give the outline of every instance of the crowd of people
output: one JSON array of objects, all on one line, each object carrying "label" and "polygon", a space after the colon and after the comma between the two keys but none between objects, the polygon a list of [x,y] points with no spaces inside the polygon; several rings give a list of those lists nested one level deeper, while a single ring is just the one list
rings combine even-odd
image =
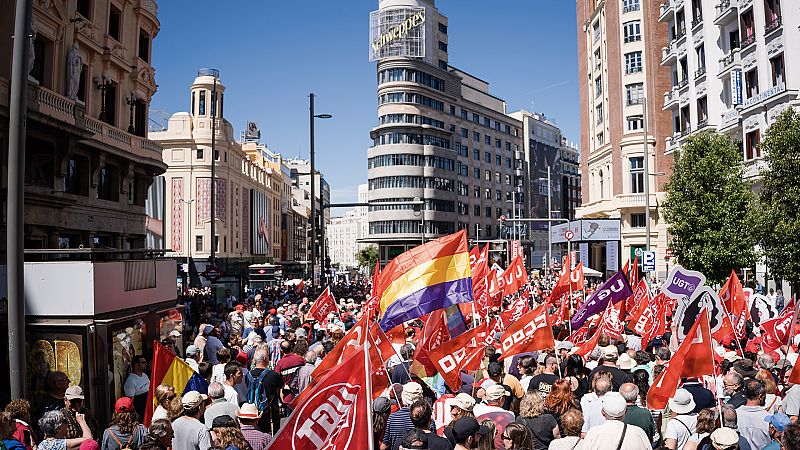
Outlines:
[{"label": "crowd of people", "polygon": [[[391,387],[372,402],[372,438],[376,449],[621,450],[730,450],[737,449],[800,450],[800,386],[787,382],[798,353],[785,346],[778,361],[765,352],[737,351],[735,345],[715,348],[719,358],[717,375],[683,380],[664,410],[648,409],[647,396],[655,379],[669,363],[675,348],[669,348],[671,329],[642,348],[642,340],[627,327],[620,340],[601,335],[597,345],[585,358],[577,354],[564,325],[554,325],[555,347],[503,358],[498,347],[487,346],[480,370],[461,373],[462,386],[453,392],[439,374],[422,379],[410,369],[423,323],[420,319],[404,324],[405,341],[385,363]],[[145,355],[136,355],[122,397],[116,400],[111,421],[104,430],[86,406],[81,388],[72,385],[64,372],[53,371],[48,374],[51,397],[35,412],[24,398],[12,401],[0,416],[1,445],[11,450],[95,450],[154,449],[195,450],[265,450],[291,414],[293,401],[314,382],[312,373],[363,314],[370,295],[369,282],[339,283],[330,286],[339,308],[320,323],[308,316],[316,293],[292,287],[276,287],[250,292],[241,300],[229,292],[215,299],[208,290],[196,289],[183,296],[187,342],[170,348],[209,384],[206,392],[177,392],[173,386],[159,385],[154,390],[155,409],[147,421],[142,394],[150,389]],[[556,279],[552,275],[531,278],[531,307],[545,300]]]}]

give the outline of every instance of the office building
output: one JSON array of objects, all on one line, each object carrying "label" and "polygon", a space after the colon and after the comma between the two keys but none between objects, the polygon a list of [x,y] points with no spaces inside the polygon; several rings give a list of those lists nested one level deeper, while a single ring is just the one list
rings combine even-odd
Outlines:
[{"label": "office building", "polygon": [[[380,258],[383,263],[425,240],[467,229],[470,239],[490,240],[500,237],[499,217],[511,211],[512,193],[516,187],[524,188],[525,173],[518,168],[524,164],[522,122],[506,114],[506,101],[489,93],[489,83],[451,65],[448,56],[448,19],[436,9],[433,0],[379,0],[377,10],[370,14],[371,60],[376,62],[378,108],[376,126],[369,132],[374,144],[368,151],[368,194],[370,203],[406,202],[418,198],[424,202],[421,212],[410,205],[369,206],[369,234],[367,241],[379,244]],[[523,205],[528,201],[524,191],[514,198]]]},{"label": "office building", "polygon": [[[671,170],[672,156],[665,145],[672,132],[671,116],[662,109],[663,93],[670,89],[670,73],[661,66],[662,48],[668,40],[666,27],[658,21],[660,13],[657,3],[641,0],[577,0],[578,49],[581,108],[581,150],[582,206],[575,211],[578,219],[612,219],[617,221],[617,231],[610,230],[602,236],[619,236],[619,240],[589,240],[581,243],[582,257],[595,270],[614,272],[646,245],[647,229],[645,218],[645,183],[649,183],[650,227],[650,246],[657,254],[657,272],[663,274],[667,268],[664,256],[668,241],[666,224],[659,206],[664,199],[663,187]],[[649,174],[644,173],[644,157],[648,158]],[[646,115],[647,137],[643,132],[645,118],[644,103],[647,107]],[[603,221],[605,227],[611,227],[612,221]]]}]

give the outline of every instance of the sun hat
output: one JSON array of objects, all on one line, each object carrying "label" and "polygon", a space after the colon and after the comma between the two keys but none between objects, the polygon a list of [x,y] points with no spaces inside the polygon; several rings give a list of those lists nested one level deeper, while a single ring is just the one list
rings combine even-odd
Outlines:
[{"label": "sun hat", "polygon": [[743,377],[746,378],[750,378],[755,377],[757,372],[753,365],[753,361],[745,358],[740,360],[733,364],[733,369]]},{"label": "sun hat", "polygon": [[243,403],[236,415],[236,416],[242,419],[256,419],[260,418],[261,414],[255,404],[249,403]]},{"label": "sun hat", "polygon": [[668,403],[670,410],[680,414],[687,414],[694,410],[696,404],[690,392],[684,389],[677,389],[673,397],[669,399]]},{"label": "sun hat", "polygon": [[491,402],[497,401],[505,396],[510,395],[505,386],[498,384],[496,384],[486,388],[485,400]]},{"label": "sun hat", "polygon": [[617,347],[613,345],[609,345],[601,348],[602,352],[602,356],[604,359],[613,357],[615,360],[619,355],[619,351]]},{"label": "sun hat", "polygon": [[623,416],[627,408],[627,403],[620,393],[616,392],[609,392],[602,396],[602,411],[608,416],[614,418],[618,418]]},{"label": "sun hat", "polygon": [[629,370],[636,366],[636,361],[630,357],[627,353],[622,353],[617,359],[616,363],[620,370]]},{"label": "sun hat", "polygon": [[192,409],[197,407],[207,399],[207,396],[196,391],[190,391],[182,396],[182,402],[184,409]]},{"label": "sun hat", "polygon": [[719,450],[726,450],[738,445],[739,441],[739,435],[736,430],[726,427],[721,427],[712,432],[710,436],[714,449]]},{"label": "sun hat", "polygon": [[423,393],[422,388],[420,384],[416,382],[409,382],[403,386],[401,397],[402,402],[404,406],[409,406],[415,401],[421,399]]},{"label": "sun hat", "polygon": [[81,387],[76,385],[77,386],[71,386],[66,389],[65,393],[65,397],[67,400],[84,399],[84,395]]},{"label": "sun hat", "polygon": [[465,411],[472,411],[476,403],[474,398],[468,394],[464,393],[458,393],[455,397],[448,400],[449,406],[455,406]]}]

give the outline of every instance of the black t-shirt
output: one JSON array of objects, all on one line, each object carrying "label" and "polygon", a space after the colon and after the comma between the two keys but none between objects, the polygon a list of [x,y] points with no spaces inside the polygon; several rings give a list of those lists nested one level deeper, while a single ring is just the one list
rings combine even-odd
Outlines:
[{"label": "black t-shirt", "polygon": [[535,417],[518,417],[515,422],[525,425],[531,432],[532,438],[533,438],[534,450],[547,450],[550,444],[554,439],[553,431],[558,425],[556,419],[551,415],[545,413]]},{"label": "black t-shirt", "polygon": [[552,385],[560,378],[555,374],[542,373],[531,378],[528,387],[528,392],[538,391],[543,398],[547,396],[550,392]]},{"label": "black t-shirt", "polygon": [[596,373],[600,371],[606,371],[611,373],[612,377],[612,381],[613,391],[619,391],[620,386],[625,383],[632,382],[633,378],[631,374],[627,372],[623,371],[616,367],[601,365],[603,366],[598,366],[591,371],[589,377],[590,383]]},{"label": "black t-shirt", "polygon": [[[453,446],[448,439],[437,435],[431,432],[427,432],[428,448],[430,450],[453,450]],[[399,441],[393,448],[393,450],[397,450],[400,445]]]}]

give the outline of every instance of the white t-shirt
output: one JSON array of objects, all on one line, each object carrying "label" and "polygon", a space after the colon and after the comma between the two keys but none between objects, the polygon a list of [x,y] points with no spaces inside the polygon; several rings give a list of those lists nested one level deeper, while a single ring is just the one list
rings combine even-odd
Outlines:
[{"label": "white t-shirt", "polygon": [[226,380],[224,373],[225,364],[220,363],[212,366],[212,373],[210,383],[218,382],[223,385]]},{"label": "white t-shirt", "polygon": [[134,397],[134,396],[148,393],[150,382],[149,378],[145,372],[140,377],[134,373],[130,373],[125,382],[124,387],[124,394],[129,397]]},{"label": "white t-shirt", "polygon": [[679,415],[668,421],[664,439],[676,439],[676,450],[682,450],[696,429],[697,417],[696,415]]},{"label": "white t-shirt", "polygon": [[785,413],[789,416],[800,416],[800,385],[794,385],[789,389],[784,397],[783,402]]},{"label": "white t-shirt", "polygon": [[239,395],[237,391],[231,386],[227,384],[223,384],[224,388],[224,398],[229,402],[239,407]]},{"label": "white t-shirt", "polygon": [[652,449],[651,443],[645,432],[639,427],[630,425],[625,428],[625,433],[623,438],[622,431],[625,426],[624,423],[618,420],[610,420],[601,425],[596,426],[590,429],[586,434],[583,444],[583,448],[587,450],[605,450],[611,448],[615,448],[622,438],[621,450],[648,450]]},{"label": "white t-shirt", "polygon": [[581,406],[584,417],[584,424],[581,431],[585,433],[595,426],[601,425],[607,421],[602,414],[602,398],[599,398],[594,392],[590,392],[582,397],[581,402]]}]

